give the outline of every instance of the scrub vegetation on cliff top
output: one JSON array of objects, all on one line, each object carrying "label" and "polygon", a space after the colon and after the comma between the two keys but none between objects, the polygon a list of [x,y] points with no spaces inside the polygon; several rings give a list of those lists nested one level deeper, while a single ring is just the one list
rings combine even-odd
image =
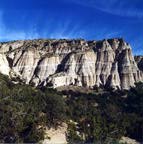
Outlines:
[{"label": "scrub vegetation on cliff top", "polygon": [[87,143],[96,143],[100,141],[102,143],[116,143],[122,136],[126,136],[135,139],[140,142],[143,141],[143,83],[137,83],[135,88],[131,88],[130,91],[117,91],[105,90],[101,93],[97,92],[91,93],[84,93],[71,91],[67,91],[57,92],[56,90],[45,88],[33,88],[32,86],[21,84],[14,84],[5,76],[0,74],[0,143],[18,143],[22,142],[27,143],[34,143],[38,142],[44,138],[44,127],[56,127],[63,122],[68,123],[67,139],[69,143],[80,143],[78,142]]}]

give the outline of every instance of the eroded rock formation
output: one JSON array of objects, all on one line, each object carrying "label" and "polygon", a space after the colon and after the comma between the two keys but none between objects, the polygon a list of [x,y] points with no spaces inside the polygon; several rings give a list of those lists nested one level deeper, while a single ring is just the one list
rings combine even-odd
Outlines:
[{"label": "eroded rock formation", "polygon": [[7,75],[12,78],[17,76],[28,84],[34,84],[35,86],[42,85],[52,85],[55,87],[71,85],[87,87],[102,86],[111,87],[115,88],[128,89],[132,86],[134,86],[135,82],[143,81],[143,68],[142,70],[143,59],[140,57],[134,59],[130,45],[122,39],[113,39],[98,41],[86,41],[81,39],[75,40],[61,40],[37,40],[17,41],[4,43],[0,43],[0,72]]}]

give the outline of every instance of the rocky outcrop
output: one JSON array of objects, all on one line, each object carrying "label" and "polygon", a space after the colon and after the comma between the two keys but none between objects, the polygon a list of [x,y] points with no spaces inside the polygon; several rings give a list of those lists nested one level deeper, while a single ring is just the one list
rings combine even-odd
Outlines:
[{"label": "rocky outcrop", "polygon": [[0,71],[2,74],[9,75],[10,70],[9,65],[9,64],[5,55],[4,54],[0,54]]},{"label": "rocky outcrop", "polygon": [[138,58],[133,56],[130,45],[122,39],[113,39],[98,41],[86,41],[81,39],[75,40],[64,40],[37,40],[17,41],[4,43],[0,43],[0,71],[1,73],[9,75],[9,77],[19,77],[28,84],[32,84],[36,86],[41,85],[49,85],[54,87],[74,85],[75,86],[91,87],[98,86],[111,87],[115,88],[128,89],[136,83],[136,82],[143,81],[143,58]]},{"label": "rocky outcrop", "polygon": [[142,71],[143,71],[143,56],[135,56],[135,60],[137,64],[139,69]]},{"label": "rocky outcrop", "polygon": [[135,140],[128,137],[124,137],[124,135],[119,142],[119,144],[141,144]]}]

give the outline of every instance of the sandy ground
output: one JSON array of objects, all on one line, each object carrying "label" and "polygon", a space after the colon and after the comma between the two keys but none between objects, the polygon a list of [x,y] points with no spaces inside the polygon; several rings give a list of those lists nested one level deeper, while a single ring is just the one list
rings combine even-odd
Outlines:
[{"label": "sandy ground", "polygon": [[56,129],[50,128],[52,129],[46,129],[45,134],[45,140],[41,143],[46,144],[67,144],[66,135],[67,130],[67,126],[64,122],[64,124],[61,125],[63,126],[61,126]]}]

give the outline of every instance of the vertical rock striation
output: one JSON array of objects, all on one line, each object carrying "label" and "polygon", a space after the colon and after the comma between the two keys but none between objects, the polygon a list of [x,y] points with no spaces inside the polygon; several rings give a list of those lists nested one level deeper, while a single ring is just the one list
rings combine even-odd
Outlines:
[{"label": "vertical rock striation", "polygon": [[130,45],[122,39],[111,39],[99,41],[86,41],[81,39],[75,40],[66,40],[64,39],[60,40],[56,40],[37,40],[17,41],[4,43],[0,43],[0,72],[7,75],[12,78],[13,77],[19,77],[28,84],[34,84],[35,86],[42,85],[53,85],[53,87],[65,86],[70,85],[87,87],[91,87],[98,86],[118,88],[123,89],[128,89],[136,83],[136,82],[143,81],[143,57],[134,57],[132,53]]}]

